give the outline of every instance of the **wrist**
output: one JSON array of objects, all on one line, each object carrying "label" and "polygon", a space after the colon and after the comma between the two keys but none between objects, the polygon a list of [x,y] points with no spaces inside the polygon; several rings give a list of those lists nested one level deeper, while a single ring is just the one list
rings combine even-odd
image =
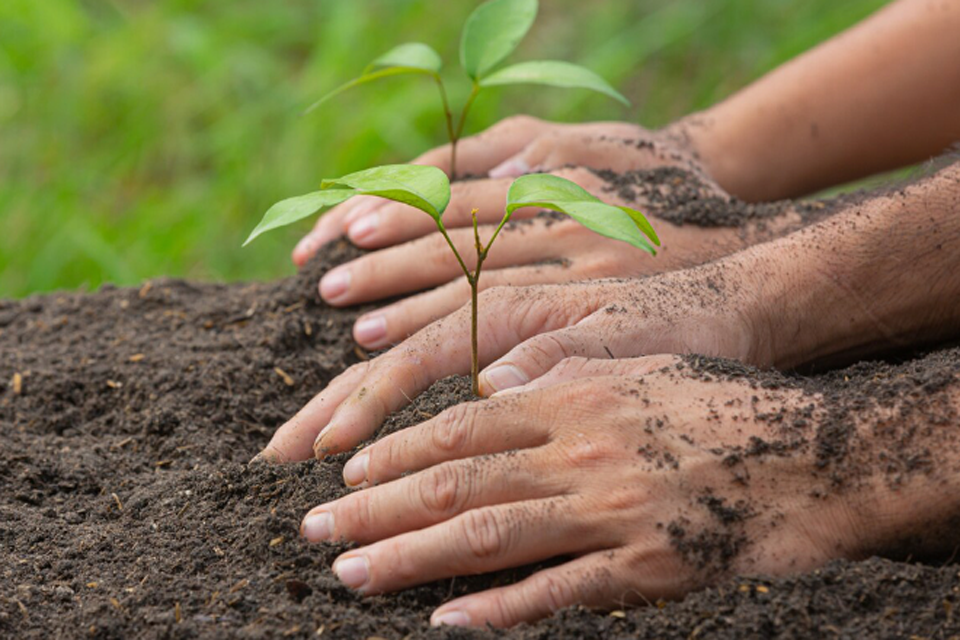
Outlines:
[{"label": "wrist", "polygon": [[706,174],[728,193],[742,200],[750,202],[773,198],[761,188],[761,167],[756,166],[749,131],[730,131],[737,128],[735,121],[728,116],[716,111],[722,105],[687,115],[661,130],[662,134],[687,150],[703,169]]}]

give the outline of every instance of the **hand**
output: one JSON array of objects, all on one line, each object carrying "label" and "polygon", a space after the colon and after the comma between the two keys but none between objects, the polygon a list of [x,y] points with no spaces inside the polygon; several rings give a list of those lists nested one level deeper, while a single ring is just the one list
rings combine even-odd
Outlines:
[{"label": "hand", "polygon": [[[480,374],[481,392],[488,394],[534,380],[566,357],[618,358],[661,353],[696,353],[725,356],[759,364],[774,362],[765,342],[771,332],[766,311],[753,296],[757,279],[770,281],[775,277],[765,271],[766,261],[747,262],[733,256],[722,262],[634,281],[604,281],[490,289],[479,296],[480,365],[492,364]],[[262,455],[276,461],[301,460],[351,449],[372,434],[386,416],[444,376],[470,371],[469,308],[465,307],[422,330],[385,354],[348,369],[276,432]]]},{"label": "hand", "polygon": [[[472,575],[563,556],[575,559],[541,570],[523,581],[447,602],[432,615],[432,624],[512,626],[576,604],[607,607],[675,597],[741,572],[775,574],[806,571],[834,557],[859,557],[873,540],[860,538],[877,505],[868,484],[839,493],[831,487],[831,474],[817,469],[811,427],[792,434],[764,416],[783,415],[785,424],[818,418],[821,399],[791,388],[761,389],[745,380],[704,380],[679,358],[665,356],[632,360],[566,360],[539,381],[535,390],[457,406],[422,424],[391,435],[356,454],[343,469],[347,484],[371,487],[309,511],[301,528],[309,541],[341,539],[366,545],[341,555],[332,567],[343,582],[367,596],[458,575]],[[757,448],[754,440],[785,447]]]},{"label": "hand", "polygon": [[[570,163],[576,144],[603,136],[613,139],[647,139],[654,135],[638,125],[614,122],[575,124],[557,124],[522,115],[504,119],[480,134],[460,140],[458,147],[460,174],[485,177],[498,166],[515,167],[516,163],[535,160],[543,172]],[[358,197],[345,204],[330,210],[319,219],[313,231],[303,238],[294,250],[293,261],[300,267],[322,245],[346,233],[354,243],[363,248],[380,248],[425,235],[436,230],[431,219],[415,209],[373,197]],[[470,210],[474,207],[480,209],[481,222],[496,223],[502,214],[508,180],[477,188],[454,183],[454,197],[444,219],[449,228],[471,225]],[[449,173],[449,144],[429,151],[411,162],[434,165]],[[594,152],[589,158],[597,163],[596,168],[604,168],[613,158],[601,159]],[[550,141],[556,141],[562,153],[549,154]],[[492,191],[494,198],[474,199],[475,194],[487,194]],[[491,177],[502,178],[515,173],[504,169],[503,174]],[[637,155],[651,157],[651,153],[645,151]],[[574,162],[582,167],[594,164]]]},{"label": "hand", "polygon": [[[620,202],[647,210],[664,244],[656,260],[620,242],[599,236],[570,219],[540,218],[506,228],[488,260],[479,284],[482,290],[494,286],[557,283],[607,277],[636,277],[700,264],[732,252],[756,240],[749,228],[704,228],[694,225],[678,226],[656,218],[656,211],[639,193],[639,201]],[[321,294],[328,303],[343,306],[431,289],[360,317],[354,328],[354,338],[367,349],[379,349],[398,342],[434,320],[447,315],[469,299],[469,289],[458,263],[440,233],[433,233],[421,238],[378,251],[331,270],[320,283]],[[519,154],[501,166],[535,163],[538,169],[564,165],[575,159],[623,170],[649,165],[674,163],[695,169],[694,161],[677,146],[668,144],[675,136],[663,133],[635,132],[644,136],[642,144],[621,139],[588,137],[581,130],[589,126],[634,127],[630,125],[601,125],[597,124],[550,131],[539,136]],[[455,182],[452,203],[444,218],[449,227],[468,225],[471,207],[479,208],[482,218],[497,221],[502,214],[509,178]],[[433,223],[426,215],[394,202],[380,207],[372,216],[388,223],[370,246],[399,242],[429,232]],[[619,201],[605,181],[589,169],[569,168],[555,171],[607,200]],[[471,268],[474,239],[471,228],[451,228],[450,237]],[[789,212],[766,222],[762,233],[768,237],[800,224],[797,214]],[[700,203],[713,198],[727,199],[726,195],[706,177],[701,178],[696,197]],[[519,126],[517,120],[509,120],[491,130],[490,135]],[[515,217],[528,219],[536,210],[520,210]],[[481,237],[491,237],[493,225],[484,226]]]}]

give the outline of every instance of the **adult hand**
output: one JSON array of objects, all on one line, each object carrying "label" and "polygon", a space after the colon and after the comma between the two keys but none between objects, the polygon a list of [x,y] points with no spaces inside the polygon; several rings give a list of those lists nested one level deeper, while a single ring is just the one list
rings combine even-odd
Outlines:
[{"label": "adult hand", "polygon": [[[630,163],[608,155],[605,149],[591,148],[592,141],[603,137],[614,139],[652,140],[660,135],[633,124],[616,122],[572,124],[551,123],[528,116],[519,115],[504,119],[481,133],[458,142],[459,174],[484,177],[504,178],[523,174],[517,168],[528,165],[546,172],[569,163],[598,168],[637,165],[656,166],[661,163],[649,149],[642,149]],[[293,261],[300,267],[321,245],[345,234],[359,246],[365,248],[381,248],[433,232],[435,228],[429,217],[412,208],[373,197],[357,197],[323,215],[309,234],[302,239],[293,252]],[[508,181],[500,180],[492,183],[469,181],[453,184],[453,199],[444,217],[448,228],[471,225],[470,210],[478,207],[482,222],[495,223],[502,215]],[[411,162],[432,165],[449,172],[449,144],[431,150]]]},{"label": "adult hand", "polygon": [[[774,574],[807,570],[835,557],[858,557],[877,540],[859,538],[878,508],[868,484],[841,493],[831,489],[831,474],[818,468],[810,431],[785,434],[781,424],[818,419],[820,399],[795,389],[760,390],[744,379],[705,381],[675,356],[626,360],[565,360],[540,381],[537,389],[457,406],[422,424],[391,435],[356,454],[343,469],[348,485],[371,487],[311,510],[302,523],[302,534],[312,542],[340,539],[367,545],[340,555],[332,567],[342,581],[365,595],[391,591],[434,580],[486,572],[568,555],[575,559],[539,571],[523,581],[446,602],[431,617],[432,624],[512,626],[576,604],[609,607],[675,597],[741,572]],[[756,438],[785,447],[751,447]]]},{"label": "adult hand", "polygon": [[[698,353],[724,356],[767,365],[773,356],[766,349],[768,316],[754,296],[756,279],[772,279],[763,265],[745,265],[733,257],[718,263],[640,280],[604,281],[490,289],[479,296],[479,358],[482,366],[498,361],[481,373],[481,392],[488,394],[534,380],[566,357],[618,358],[660,353]],[[301,460],[312,456],[349,450],[371,435],[386,416],[444,376],[470,371],[469,307],[465,307],[422,330],[384,355],[346,370],[275,433],[262,455],[276,461]]]},{"label": "adult hand", "polygon": [[[960,322],[960,307],[942,304],[960,295],[957,241],[960,231],[955,209],[960,178],[960,165],[952,165],[915,185],[856,204],[818,224],[705,265],[636,280],[609,280],[528,287],[497,287],[481,294],[479,312],[481,391],[487,394],[528,383],[570,356],[623,358],[662,353],[696,353],[727,357],[762,366],[790,366],[922,342],[955,338]],[[343,373],[276,432],[262,456],[283,462],[350,449],[372,434],[386,416],[442,377],[470,370],[468,306],[422,330],[386,354]],[[891,245],[890,237],[903,237]]]},{"label": "adult hand", "polygon": [[[639,201],[622,201],[598,174],[583,168],[565,168],[554,171],[607,200],[645,209],[664,243],[656,260],[620,242],[599,236],[566,217],[542,217],[508,226],[501,234],[485,265],[479,288],[570,282],[608,277],[636,277],[700,264],[730,253],[763,237],[770,237],[800,225],[800,218],[793,211],[765,221],[760,235],[751,227],[702,228],[696,225],[677,225],[658,218],[639,193]],[[426,290],[360,317],[353,330],[356,342],[371,350],[397,343],[434,320],[450,313],[469,300],[469,287],[445,239],[437,232],[405,243],[410,237],[428,233],[434,227],[431,218],[404,205],[390,202],[369,215],[385,224],[368,248],[399,243],[330,270],[320,282],[320,291],[326,302],[340,307]],[[526,167],[528,162],[540,169],[561,167],[573,161],[599,167],[610,166],[618,171],[674,163],[693,170],[696,166],[692,158],[672,141],[680,137],[662,132],[646,132],[632,125],[618,124],[553,125],[502,166]],[[452,240],[471,269],[474,263],[474,236],[471,228],[454,228],[468,224],[471,208],[478,208],[484,221],[500,221],[510,177],[455,183],[452,203],[444,217]],[[717,185],[701,174],[695,196],[699,202],[728,198]],[[624,133],[630,128],[643,137],[643,143],[610,137],[596,137],[590,132],[603,126]],[[488,136],[496,141],[505,135],[501,132],[520,130],[524,119],[513,119],[491,129]],[[528,219],[536,210],[520,210],[515,217]],[[490,237],[494,225],[484,225],[481,237]],[[535,130],[549,125],[531,120]],[[361,245],[367,241],[355,235],[354,240]]]}]

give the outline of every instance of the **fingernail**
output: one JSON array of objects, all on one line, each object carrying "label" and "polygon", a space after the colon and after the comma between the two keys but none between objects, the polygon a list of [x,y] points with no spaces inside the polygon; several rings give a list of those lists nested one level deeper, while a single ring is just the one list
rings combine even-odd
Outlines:
[{"label": "fingernail", "polygon": [[483,387],[491,389],[494,393],[502,390],[523,385],[530,381],[529,379],[520,369],[513,365],[507,364],[500,365],[482,373]]},{"label": "fingernail", "polygon": [[332,271],[328,273],[321,279],[320,286],[320,293],[324,300],[333,301],[343,296],[349,288],[351,277],[350,271],[346,269]]},{"label": "fingernail", "polygon": [[354,328],[354,336],[357,342],[369,348],[375,348],[381,346],[380,342],[385,338],[387,332],[386,321],[384,315],[374,315],[359,319]]},{"label": "fingernail", "polygon": [[346,484],[351,487],[357,486],[366,481],[369,464],[369,454],[361,454],[349,460],[344,467],[343,472],[343,477]]},{"label": "fingernail", "polygon": [[354,556],[349,558],[338,559],[333,566],[333,570],[339,579],[347,586],[354,589],[358,589],[366,583],[369,577],[369,568],[367,559],[363,556]]},{"label": "fingernail", "polygon": [[312,542],[317,542],[329,540],[332,536],[334,523],[332,513],[328,512],[323,512],[306,517],[303,521],[301,527],[301,535],[308,540]]},{"label": "fingernail", "polygon": [[458,610],[452,610],[443,612],[435,612],[430,621],[432,626],[448,625],[449,626],[470,626],[470,617],[466,612]]},{"label": "fingernail", "polygon": [[522,158],[511,158],[491,169],[488,173],[489,177],[496,178],[519,177],[529,172],[530,168]]},{"label": "fingernail", "polygon": [[321,444],[324,437],[331,429],[332,425],[332,421],[328,425],[321,430],[314,442],[313,448],[316,453]]},{"label": "fingernail", "polygon": [[300,240],[293,251],[299,255],[304,254],[311,254],[317,244],[314,234],[312,232]]},{"label": "fingernail", "polygon": [[361,218],[349,226],[348,233],[351,240],[355,241],[361,241],[374,233],[378,228],[380,220],[380,216],[377,212]]}]

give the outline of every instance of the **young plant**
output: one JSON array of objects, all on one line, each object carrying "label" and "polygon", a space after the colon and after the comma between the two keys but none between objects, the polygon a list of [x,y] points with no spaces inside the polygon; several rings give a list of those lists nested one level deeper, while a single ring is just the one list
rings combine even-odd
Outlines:
[{"label": "young plant", "polygon": [[476,262],[472,271],[450,238],[441,218],[450,200],[450,185],[446,174],[436,167],[416,165],[389,165],[369,169],[322,182],[320,191],[284,200],[273,205],[247,239],[244,246],[266,231],[286,225],[341,203],[355,195],[373,195],[408,204],[429,214],[452,251],[471,288],[471,343],[472,361],[471,372],[473,393],[479,396],[478,303],[479,281],[483,265],[495,240],[514,212],[521,207],[541,207],[565,213],[587,228],[599,234],[624,242],[655,255],[654,245],[659,246],[660,242],[653,228],[641,213],[631,208],[607,204],[572,182],[549,174],[533,174],[520,177],[511,184],[503,217],[486,244],[480,239],[476,208],[472,213]]},{"label": "young plant", "polygon": [[353,87],[386,77],[407,74],[419,74],[431,77],[438,87],[446,124],[446,131],[450,146],[450,177],[456,179],[457,145],[463,133],[468,114],[477,96],[488,87],[519,84],[531,84],[570,88],[585,88],[605,94],[627,105],[627,99],[591,70],[564,61],[528,61],[497,69],[498,65],[515,49],[531,27],[538,10],[538,0],[491,0],[482,4],[468,17],[461,34],[460,63],[471,83],[471,90],[456,119],[450,106],[447,91],[440,73],[443,61],[435,50],[423,43],[408,43],[397,46],[370,63],[361,75],[328,93],[305,111],[310,112],[334,96]]}]

